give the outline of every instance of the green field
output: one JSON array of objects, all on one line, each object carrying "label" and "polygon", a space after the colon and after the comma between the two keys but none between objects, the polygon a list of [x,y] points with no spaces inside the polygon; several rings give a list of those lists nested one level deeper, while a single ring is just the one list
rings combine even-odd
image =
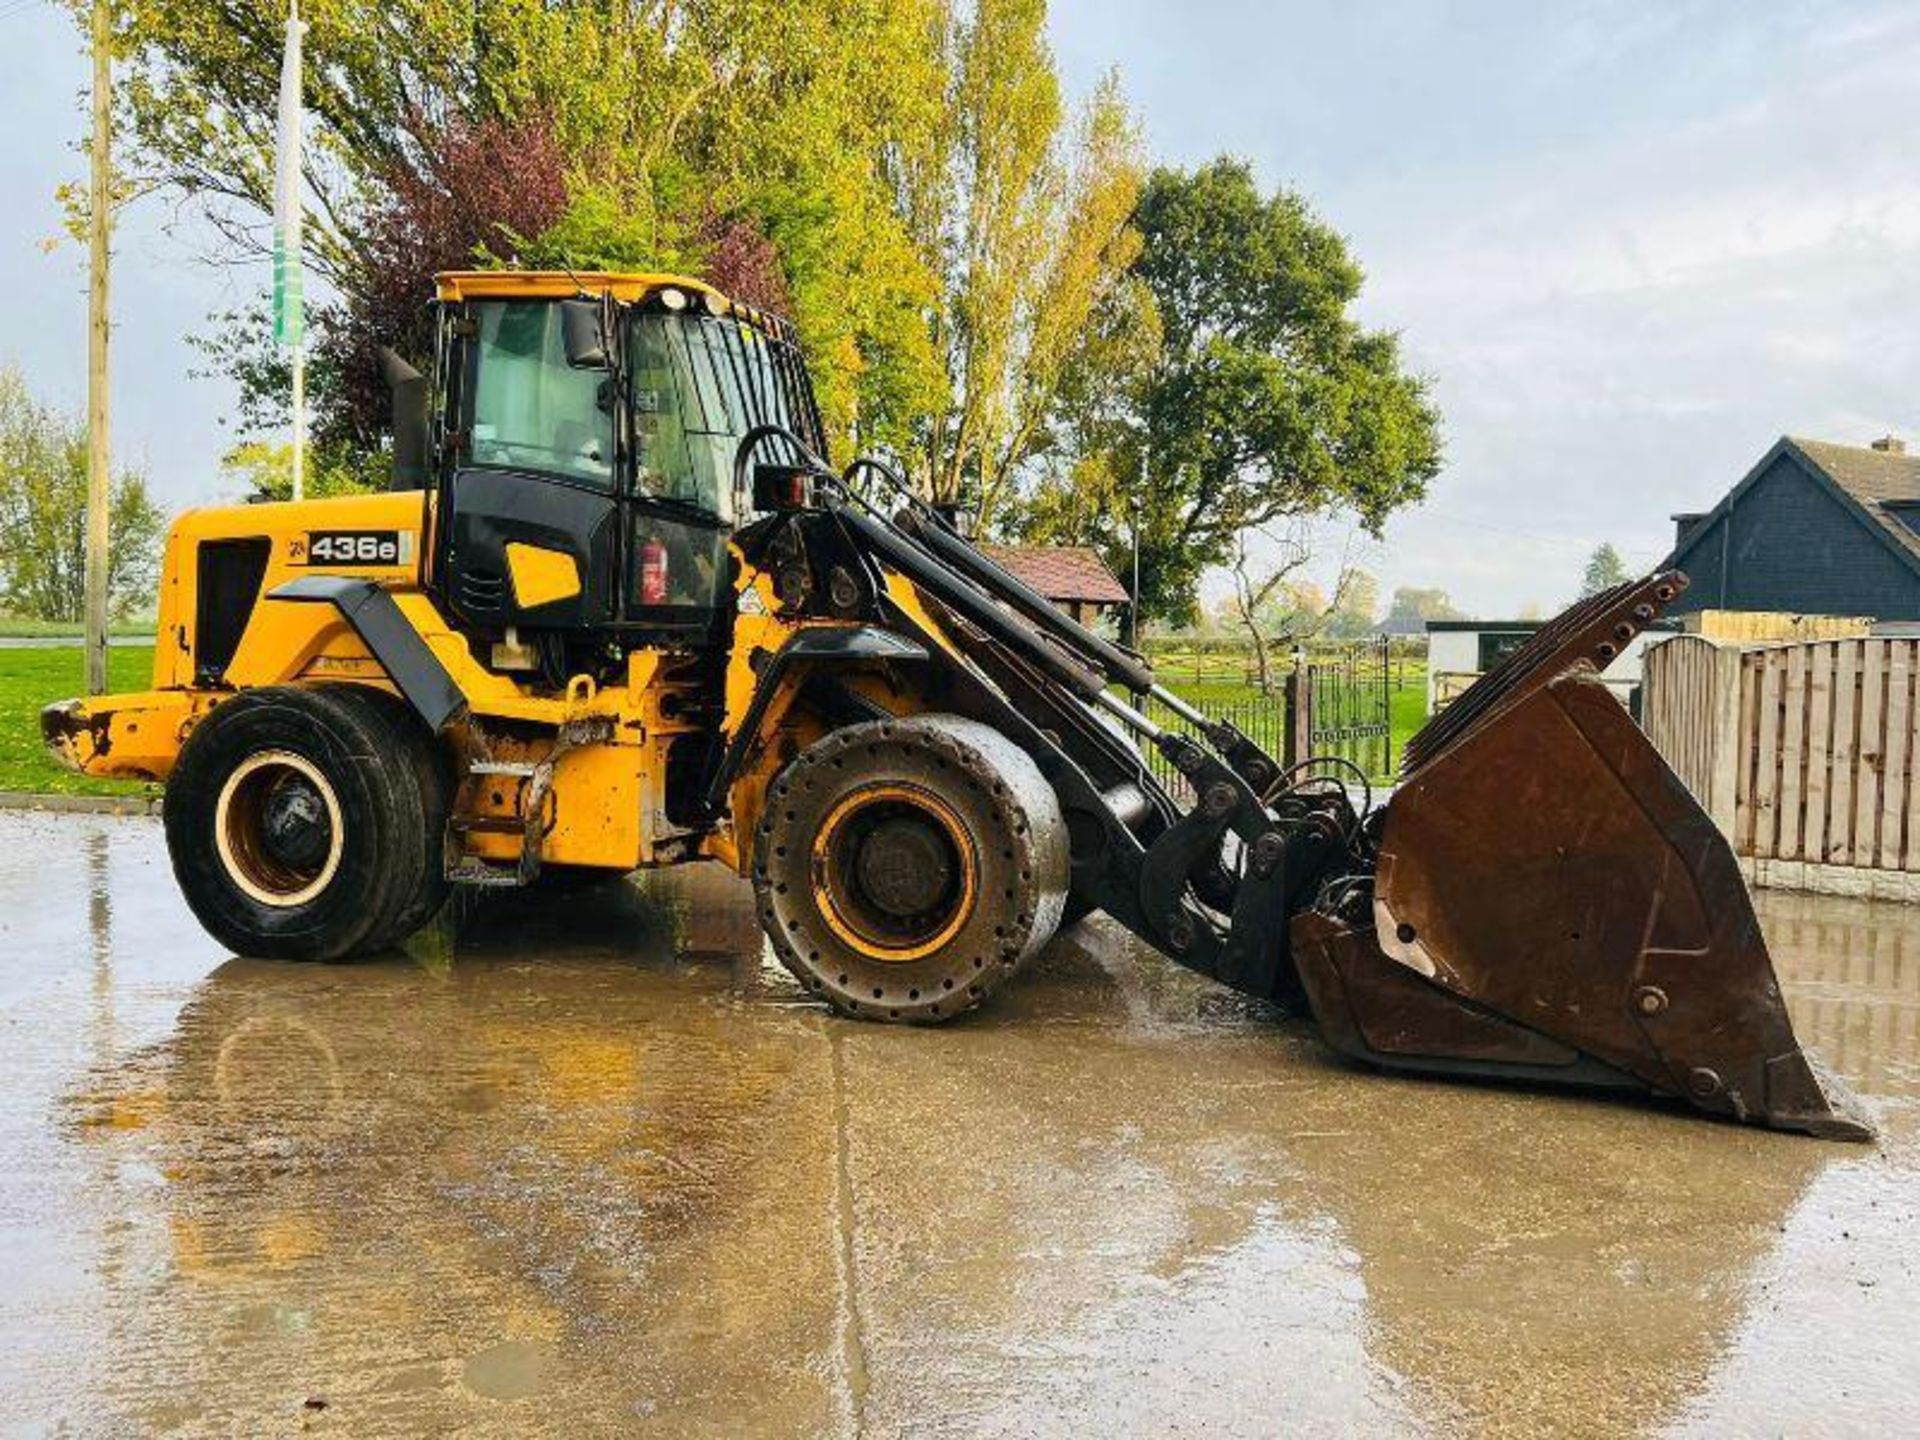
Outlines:
[{"label": "green field", "polygon": [[[77,622],[47,621],[0,614],[0,638],[51,638],[58,637],[79,638],[83,633],[83,626]],[[150,617],[133,619],[109,624],[109,635],[116,637],[152,637],[156,622]]]},{"label": "green field", "polygon": [[[1237,655],[1150,654],[1163,684],[1180,696],[1203,709],[1228,709],[1260,703],[1261,691],[1247,680],[1245,660]],[[1395,658],[1390,668],[1389,717],[1394,768],[1408,741],[1426,722],[1426,669],[1423,657]],[[1277,707],[1281,703],[1277,693],[1268,702]],[[1392,777],[1383,775],[1374,777],[1376,781]]]},{"label": "green field", "polygon": [[1393,752],[1397,759],[1403,752],[1405,744],[1426,722],[1426,668],[1423,662],[1417,665],[1409,664],[1406,681],[1397,684],[1390,697],[1390,717],[1393,740]]},{"label": "green field", "polygon": [[[39,648],[0,648],[0,790],[84,794],[138,794],[155,788],[138,782],[93,779],[62,770],[45,752],[39,735],[38,714],[45,704],[84,692],[84,650],[77,645]],[[125,646],[109,649],[110,687],[117,691],[140,691],[149,685],[154,652],[150,646]]]}]

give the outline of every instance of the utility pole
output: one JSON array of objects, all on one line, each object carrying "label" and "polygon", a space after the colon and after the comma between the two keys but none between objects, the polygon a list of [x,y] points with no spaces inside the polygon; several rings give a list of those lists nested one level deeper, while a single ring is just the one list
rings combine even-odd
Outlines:
[{"label": "utility pole", "polygon": [[1137,651],[1139,646],[1140,574],[1140,505],[1148,482],[1148,458],[1146,448],[1143,443],[1140,472],[1140,487],[1131,498],[1130,511],[1132,534],[1132,564],[1131,597],[1129,612],[1129,647]]},{"label": "utility pole", "polygon": [[289,348],[291,363],[292,461],[291,498],[297,502],[303,499],[307,431],[304,350],[302,165],[303,161],[302,40],[306,27],[299,17],[297,0],[292,0],[286,24],[276,127],[275,160],[274,328],[276,340]]},{"label": "utility pole", "polygon": [[91,23],[92,79],[91,110],[92,126],[89,210],[90,277],[89,291],[88,478],[84,569],[86,681],[88,694],[103,694],[108,688],[108,570],[110,558],[109,515],[111,496],[109,432],[109,265],[112,206],[110,51],[112,42],[112,0],[93,0]]}]

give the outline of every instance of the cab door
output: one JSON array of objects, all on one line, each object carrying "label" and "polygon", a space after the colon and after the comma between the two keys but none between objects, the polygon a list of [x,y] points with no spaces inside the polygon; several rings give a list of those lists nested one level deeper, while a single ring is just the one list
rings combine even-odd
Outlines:
[{"label": "cab door", "polygon": [[610,371],[569,365],[560,302],[548,300],[487,300],[466,305],[457,444],[441,515],[441,557],[446,596],[461,618],[477,626],[589,630],[618,619],[623,539],[616,483],[616,398]]},{"label": "cab door", "polygon": [[628,367],[632,413],[633,497],[630,508],[626,613],[630,622],[693,639],[723,629],[733,598],[728,546],[738,509],[732,491],[732,462],[738,439],[752,423],[726,368],[717,361],[715,332],[724,322],[708,316],[651,310],[635,315],[629,334]]}]

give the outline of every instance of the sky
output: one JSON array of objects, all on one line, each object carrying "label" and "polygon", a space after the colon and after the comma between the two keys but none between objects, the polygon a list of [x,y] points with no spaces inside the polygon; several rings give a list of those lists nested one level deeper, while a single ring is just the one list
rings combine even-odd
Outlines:
[{"label": "sky", "polygon": [[[1216,0],[1053,0],[1051,31],[1065,81],[1075,95],[1117,66],[1157,163],[1189,166],[1223,152],[1251,161],[1264,185],[1294,187],[1347,239],[1369,278],[1359,308],[1366,323],[1399,331],[1409,364],[1430,377],[1445,426],[1447,460],[1424,505],[1395,517],[1361,557],[1383,586],[1441,587],[1468,613],[1502,617],[1566,602],[1593,547],[1611,540],[1635,569],[1654,566],[1669,549],[1672,512],[1709,507],[1783,432],[1862,444],[1887,432],[1920,440],[1920,166],[1920,6],[1863,0],[1705,0],[1263,3]],[[0,0],[0,350],[45,397],[77,408],[85,382],[84,251],[60,234],[54,187],[81,172],[85,65],[70,21],[47,0]],[[234,272],[201,261],[202,232],[152,197],[126,212],[115,259],[114,445],[171,507],[217,500],[230,387],[190,375],[207,314],[266,290],[265,265]],[[1338,531],[1325,535],[1326,571],[1346,547]]]}]

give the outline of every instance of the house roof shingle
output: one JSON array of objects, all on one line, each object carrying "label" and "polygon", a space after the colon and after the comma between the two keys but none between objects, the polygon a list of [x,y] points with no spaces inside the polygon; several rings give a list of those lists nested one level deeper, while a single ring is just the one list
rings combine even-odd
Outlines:
[{"label": "house roof shingle", "polygon": [[983,544],[978,547],[985,555],[1051,601],[1069,603],[1126,604],[1130,594],[1090,546],[1008,546]]},{"label": "house roof shingle", "polygon": [[1920,456],[1789,436],[1789,443],[1864,509],[1905,551],[1920,558],[1920,535],[1893,511],[1920,502]]}]

